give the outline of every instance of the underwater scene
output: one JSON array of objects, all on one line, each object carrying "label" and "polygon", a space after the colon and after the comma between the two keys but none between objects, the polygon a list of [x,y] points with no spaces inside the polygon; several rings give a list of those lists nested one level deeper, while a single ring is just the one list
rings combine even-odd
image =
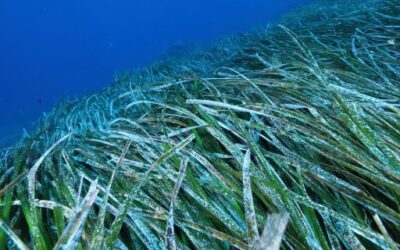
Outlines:
[{"label": "underwater scene", "polygon": [[400,249],[400,0],[321,0],[255,1],[233,0],[200,1],[132,0],[11,1],[3,0],[0,7],[0,249],[123,249],[244,249],[248,250],[349,249]]}]

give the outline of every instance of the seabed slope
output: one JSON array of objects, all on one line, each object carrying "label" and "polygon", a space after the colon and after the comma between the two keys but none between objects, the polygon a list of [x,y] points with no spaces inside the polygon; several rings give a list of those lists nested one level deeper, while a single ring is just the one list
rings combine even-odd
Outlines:
[{"label": "seabed slope", "polygon": [[329,1],[307,6],[281,19],[279,23],[261,31],[233,37],[202,51],[195,52],[179,59],[170,58],[155,64],[147,70],[119,75],[108,89],[78,101],[63,102],[39,122],[34,133],[24,136],[14,148],[0,152],[0,248],[71,249],[262,249],[266,245],[278,249],[282,238],[281,249],[398,249],[400,239],[400,0],[369,0],[365,1]]}]

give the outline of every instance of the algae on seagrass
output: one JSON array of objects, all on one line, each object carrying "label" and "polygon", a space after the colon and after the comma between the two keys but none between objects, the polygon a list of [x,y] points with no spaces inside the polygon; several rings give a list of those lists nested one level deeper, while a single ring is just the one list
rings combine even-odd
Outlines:
[{"label": "algae on seagrass", "polygon": [[111,87],[81,100],[62,103],[40,121],[35,132],[27,135],[13,148],[0,152],[0,249],[52,248],[105,249],[251,249],[278,248],[282,240],[282,249],[399,249],[400,235],[400,1],[322,1],[300,9],[264,30],[232,37],[209,48],[178,59],[166,59],[145,70],[118,76]]}]

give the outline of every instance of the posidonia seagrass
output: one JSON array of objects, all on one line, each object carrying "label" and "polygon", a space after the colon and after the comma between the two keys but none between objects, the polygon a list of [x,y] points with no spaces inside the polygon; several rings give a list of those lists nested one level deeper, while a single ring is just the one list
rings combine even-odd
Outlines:
[{"label": "posidonia seagrass", "polygon": [[110,88],[79,100],[62,102],[38,122],[36,130],[24,136],[16,146],[0,151],[0,249],[50,249],[54,248],[101,249],[281,249],[399,249],[400,234],[400,0],[319,1],[282,18],[277,25],[269,25],[268,29],[235,36],[180,58],[167,58],[142,71],[119,74]]}]

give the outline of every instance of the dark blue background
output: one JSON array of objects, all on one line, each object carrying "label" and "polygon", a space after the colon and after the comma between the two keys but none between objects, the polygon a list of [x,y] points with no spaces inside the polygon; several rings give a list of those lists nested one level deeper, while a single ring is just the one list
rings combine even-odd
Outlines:
[{"label": "dark blue background", "polygon": [[246,30],[273,21],[282,14],[307,1],[303,0],[287,0],[283,1],[263,0],[204,0],[200,1],[182,0],[66,0],[0,0],[0,144],[24,127],[27,127],[45,111],[49,110],[59,99],[68,95],[77,96],[106,86],[112,79],[114,74],[119,71],[141,67],[149,64],[170,46],[180,42],[205,42],[219,37]]}]

